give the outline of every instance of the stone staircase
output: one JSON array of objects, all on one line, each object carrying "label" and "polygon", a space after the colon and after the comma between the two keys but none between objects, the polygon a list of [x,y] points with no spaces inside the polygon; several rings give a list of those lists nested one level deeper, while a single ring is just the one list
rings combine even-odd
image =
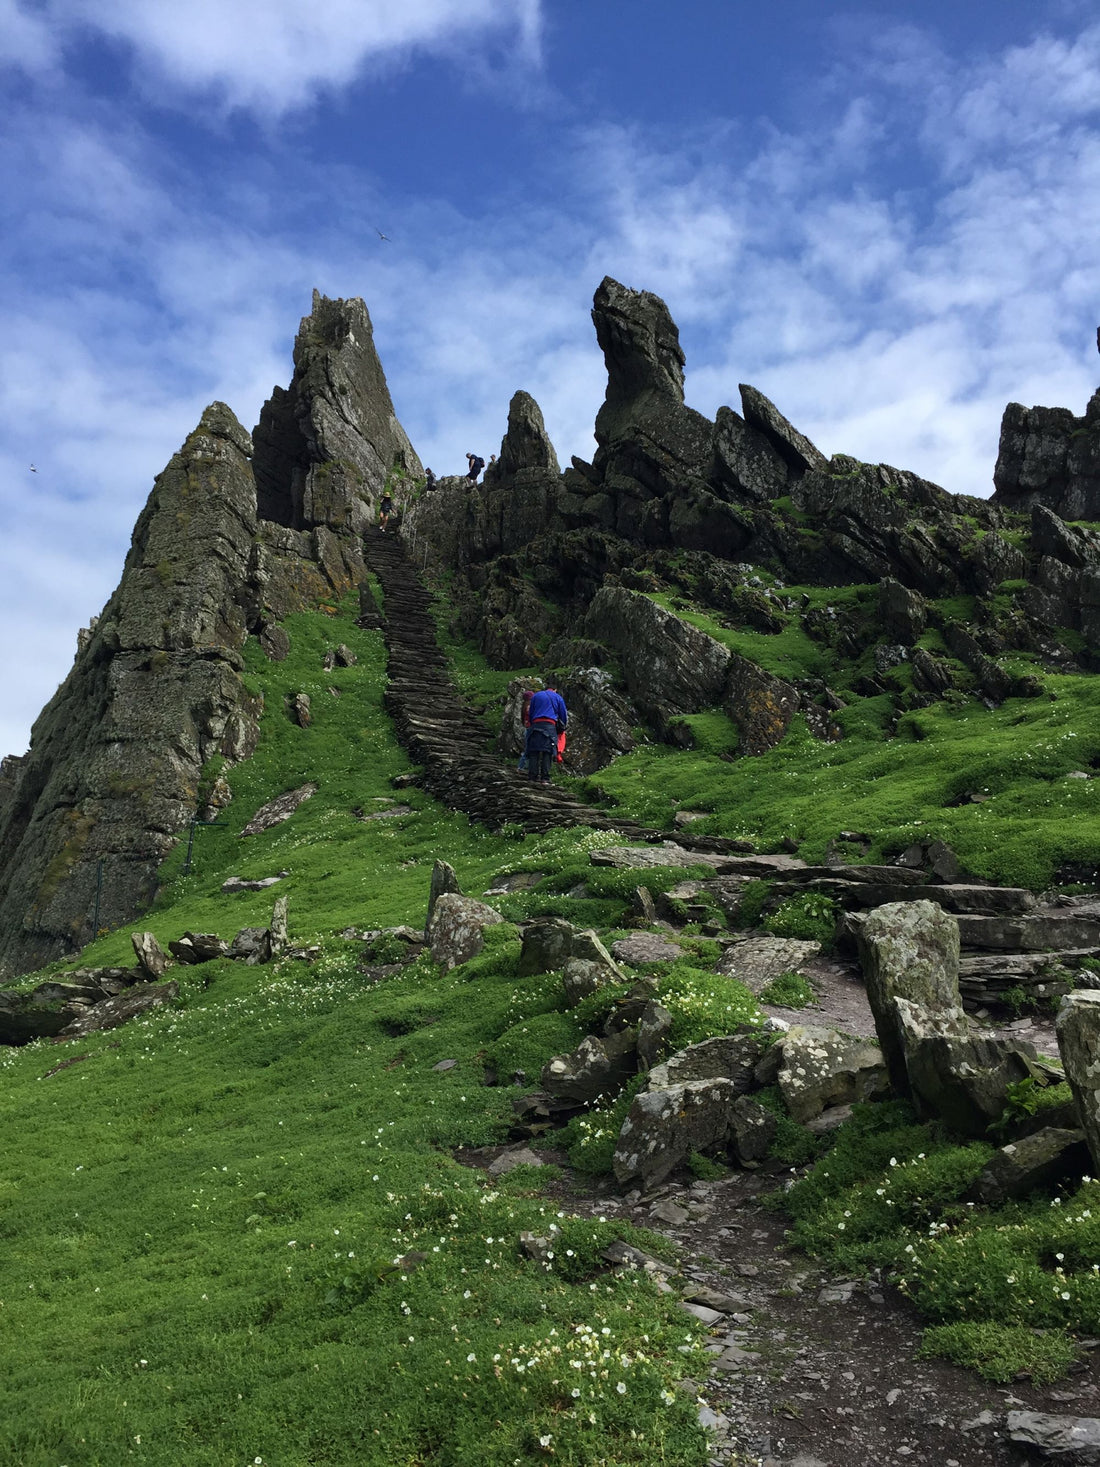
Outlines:
[{"label": "stone staircase", "polygon": [[534,832],[557,827],[577,825],[616,830],[639,840],[651,836],[636,823],[595,810],[558,787],[537,786],[504,762],[492,747],[490,734],[482,719],[465,703],[452,682],[444,653],[438,643],[429,597],[398,536],[371,529],[365,537],[366,562],[379,579],[384,594],[385,636],[389,659],[385,705],[394,722],[397,736],[412,760],[423,768],[422,787],[443,803],[495,829],[512,823]]}]

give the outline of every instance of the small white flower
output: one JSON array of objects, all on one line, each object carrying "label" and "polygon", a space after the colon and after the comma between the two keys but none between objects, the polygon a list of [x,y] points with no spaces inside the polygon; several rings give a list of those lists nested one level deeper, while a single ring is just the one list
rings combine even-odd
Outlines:
[{"label": "small white flower", "polygon": [[627,1390],[626,1384],[621,1381],[617,1383],[616,1388],[617,1393],[621,1395],[625,1395]]}]

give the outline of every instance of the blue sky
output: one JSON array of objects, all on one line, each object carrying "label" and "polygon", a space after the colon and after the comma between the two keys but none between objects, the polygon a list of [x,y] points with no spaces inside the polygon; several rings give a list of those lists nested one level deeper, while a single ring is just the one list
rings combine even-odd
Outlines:
[{"label": "blue sky", "polygon": [[462,469],[466,449],[495,450],[515,388],[537,396],[561,458],[588,453],[605,377],[587,313],[604,273],[665,296],[682,331],[689,402],[710,415],[749,380],[824,448],[913,469],[955,491],[988,494],[1001,412],[1008,400],[1083,408],[1100,377],[1093,337],[1100,314],[1100,21],[1078,0],[834,4],[829,0],[629,0],[103,0],[0,0],[2,231],[0,238],[0,491],[5,531],[0,547],[0,752],[23,752],[32,720],[71,665],[76,635],[116,585],[134,521],[157,474],[213,398],[225,399],[250,428],[273,384],[289,381],[292,340],[313,288],[366,298],[398,413],[423,459],[439,473]]}]

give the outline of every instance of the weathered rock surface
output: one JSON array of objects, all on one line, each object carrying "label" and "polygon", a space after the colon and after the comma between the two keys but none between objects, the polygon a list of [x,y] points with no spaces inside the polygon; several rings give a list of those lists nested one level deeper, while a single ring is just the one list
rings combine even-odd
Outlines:
[{"label": "weathered rock surface", "polygon": [[673,1026],[673,1016],[669,1010],[656,1001],[649,1001],[643,1010],[638,1023],[636,1044],[638,1069],[649,1071],[662,1060],[669,1047],[669,1039]]},{"label": "weathered rock surface", "polygon": [[612,1162],[618,1184],[651,1190],[687,1159],[692,1152],[703,1152],[725,1144],[730,1132],[731,1112],[738,1095],[731,1080],[716,1078],[688,1082],[643,1092],[635,1097],[621,1131]]},{"label": "weathered rock surface", "polygon": [[729,1036],[717,1036],[689,1046],[650,1070],[649,1089],[665,1088],[697,1080],[720,1078],[730,1081],[734,1094],[743,1094],[754,1088],[756,1068],[768,1044],[762,1035],[751,1031]]},{"label": "weathered rock surface", "polygon": [[1021,1199],[1037,1189],[1049,1187],[1068,1178],[1079,1180],[1086,1172],[1090,1163],[1090,1156],[1083,1131],[1054,1127],[1043,1128],[1000,1147],[969,1189],[968,1197],[987,1206],[999,1206],[1008,1201]]},{"label": "weathered rock surface", "polygon": [[481,952],[484,946],[484,932],[487,927],[498,924],[503,920],[499,912],[483,903],[455,892],[442,892],[436,900],[427,934],[433,960],[449,969],[461,965]]},{"label": "weathered rock surface", "polygon": [[425,937],[430,941],[431,924],[437,901],[445,893],[461,894],[461,889],[455,870],[449,863],[437,858],[434,863],[430,883],[428,905],[425,921]]},{"label": "weathered rock surface", "polygon": [[310,798],[317,788],[316,783],[308,782],[298,788],[278,796],[261,807],[241,831],[241,838],[259,833],[290,818],[300,805]]},{"label": "weathered rock surface", "polygon": [[811,941],[783,938],[768,934],[747,939],[726,949],[716,966],[717,972],[734,978],[756,993],[782,975],[799,969],[820,952],[820,944]]},{"label": "weathered rock surface", "polygon": [[730,1107],[728,1132],[726,1143],[733,1159],[741,1166],[751,1166],[765,1160],[777,1129],[777,1119],[774,1113],[758,1102],[747,1096],[739,1096]]},{"label": "weathered rock surface", "polygon": [[150,1010],[173,1001],[179,995],[179,983],[173,981],[160,985],[140,985],[88,1008],[85,1012],[71,1021],[57,1036],[61,1041],[81,1038],[90,1033],[113,1029]]},{"label": "weathered rock surface", "polygon": [[1096,1167],[1100,1168],[1100,990],[1073,991],[1063,999],[1057,1015],[1056,1027],[1059,1049],[1065,1072],[1077,1105],[1078,1114]]},{"label": "weathered rock surface", "polygon": [[1096,1467],[1100,1462],[1100,1417],[1079,1417],[1029,1411],[1010,1410],[1005,1418],[1010,1440],[1035,1446],[1043,1457],[1053,1459],[1067,1467]]},{"label": "weathered rock surface", "polygon": [[76,949],[89,939],[98,873],[102,869],[100,925],[115,928],[147,907],[155,891],[157,868],[197,808],[201,770],[217,755],[230,764],[252,753],[260,708],[241,682],[243,642],[255,631],[272,659],[285,656],[288,643],[278,622],[289,613],[341,595],[362,580],[365,571],[357,535],[372,518],[375,501],[395,465],[415,476],[421,469],[393,412],[363,303],[314,296],[313,313],[301,323],[290,390],[276,390],[252,439],[225,405],[213,403],[156,482],[137,523],[119,587],[80,641],[74,668],[34,725],[30,752],[0,777],[0,964],[21,972]]},{"label": "weathered rock surface", "polygon": [[881,1050],[874,1042],[843,1035],[834,1030],[813,1026],[792,1026],[782,1040],[782,1058],[777,1083],[792,1119],[804,1123],[813,1119],[828,1107],[881,1097],[888,1092],[889,1084]]},{"label": "weathered rock surface", "polygon": [[612,944],[612,955],[618,961],[636,967],[641,967],[656,963],[676,961],[684,955],[684,950],[675,942],[656,933],[638,933],[618,940]]},{"label": "weathered rock surface", "polygon": [[553,1057],[543,1068],[541,1082],[543,1089],[556,1098],[578,1105],[589,1104],[601,1096],[617,1090],[636,1070],[636,1034],[628,1029],[619,1033],[603,1037],[587,1036],[572,1054]]},{"label": "weathered rock surface", "polygon": [[162,978],[169,964],[168,959],[152,932],[132,933],[131,941],[137,961],[145,979],[154,982]]},{"label": "weathered rock surface", "polygon": [[968,1028],[958,988],[959,928],[957,921],[932,902],[886,904],[869,913],[858,934],[859,952],[872,1013],[892,1085],[902,1095],[910,1093],[902,1024],[895,1001],[901,997],[935,1018],[939,1032],[967,1036]]},{"label": "weathered rock surface", "polygon": [[229,952],[229,944],[214,934],[198,934],[191,932],[185,932],[182,937],[169,943],[169,951],[181,963],[192,965],[227,956]]}]

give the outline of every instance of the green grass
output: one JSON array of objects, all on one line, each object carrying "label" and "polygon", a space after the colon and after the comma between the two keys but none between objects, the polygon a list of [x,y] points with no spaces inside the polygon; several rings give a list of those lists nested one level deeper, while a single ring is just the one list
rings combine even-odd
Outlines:
[{"label": "green grass", "polygon": [[[319,941],[320,960],[251,968],[225,961],[172,971],[182,986],[177,1004],[75,1046],[0,1050],[5,1159],[0,1195],[4,1369],[0,1377],[0,1465],[12,1467],[116,1467],[120,1461],[182,1467],[262,1461],[279,1467],[507,1464],[551,1454],[562,1463],[704,1462],[707,1448],[691,1402],[673,1382],[706,1366],[695,1352],[698,1330],[642,1276],[606,1273],[598,1250],[629,1227],[573,1219],[526,1186],[495,1187],[451,1158],[452,1148],[500,1142],[507,1134],[515,1088],[482,1084],[487,1064],[532,1073],[582,1032],[562,1004],[558,975],[516,976],[519,942],[510,923],[491,930],[483,956],[447,975],[425,957],[378,985],[360,971],[364,945],[339,933],[423,920],[433,859],[451,860],[465,889],[478,896],[500,870],[522,863],[594,879],[593,907],[622,910],[625,873],[597,872],[586,856],[602,838],[587,830],[558,831],[524,842],[492,835],[389,780],[408,767],[381,707],[385,663],[379,634],[354,628],[351,603],[334,619],[317,612],[288,618],[291,657],[273,665],[249,645],[248,676],[266,704],[256,756],[228,773],[234,796],[221,825],[197,831],[193,872],[182,875],[183,848],[170,855],[155,910],[83,951],[81,964],[131,961],[130,931],[150,929],[164,945],[187,928],[231,937],[240,926],[266,923],[274,894],[288,895],[292,942]],[[319,789],[284,825],[242,841],[239,830],[264,801],[310,778]],[[228,897],[219,890],[227,875],[262,876],[286,869],[289,877],[269,892]],[[559,1242],[549,1271],[522,1257],[519,1233],[550,1232]],[[285,718],[284,696],[309,691],[315,723],[304,731]],[[355,668],[321,671],[324,649],[343,640],[359,655]],[[355,818],[397,798],[414,813],[377,823]],[[509,915],[541,900],[538,889],[512,897]],[[414,1271],[394,1260],[424,1253]]]},{"label": "green grass", "polygon": [[[588,784],[629,815],[652,825],[670,827],[673,802],[712,813],[692,827],[694,832],[752,839],[764,850],[778,849],[785,838],[795,840],[804,859],[819,862],[840,829],[859,829],[872,837],[868,860],[884,860],[919,839],[942,839],[954,847],[966,869],[981,878],[1040,889],[1051,883],[1061,863],[1091,861],[1100,842],[1100,780],[1068,780],[1065,775],[1100,758],[1100,731],[1095,720],[1095,679],[1090,676],[1046,676],[1050,698],[1008,702],[993,712],[968,699],[955,706],[942,703],[901,716],[894,737],[882,736],[882,699],[859,700],[837,714],[846,736],[834,744],[814,740],[797,719],[782,744],[763,755],[728,763],[699,748],[681,752],[664,745],[644,745],[592,777]],[[953,803],[970,791],[989,794],[984,804]]]}]

